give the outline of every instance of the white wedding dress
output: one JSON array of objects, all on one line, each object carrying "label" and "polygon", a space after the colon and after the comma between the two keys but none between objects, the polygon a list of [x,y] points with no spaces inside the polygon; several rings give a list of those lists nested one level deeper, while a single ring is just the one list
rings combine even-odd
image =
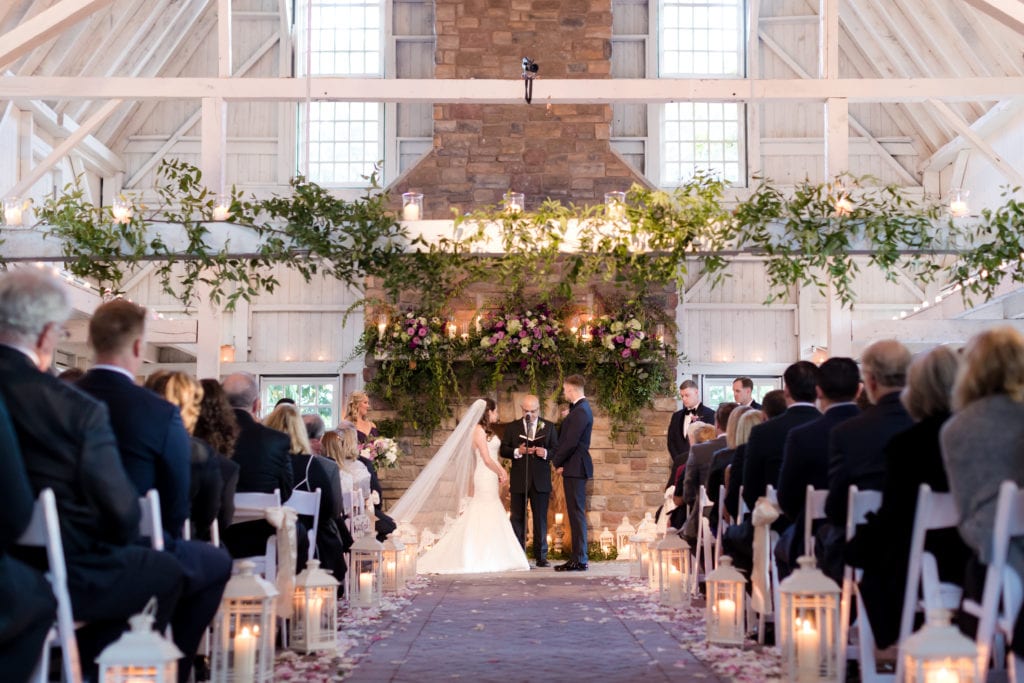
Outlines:
[{"label": "white wedding dress", "polygon": [[[417,560],[417,572],[438,574],[477,573],[529,570],[529,565],[524,552],[515,536],[500,497],[498,476],[487,467],[479,454],[474,452],[473,488],[472,496],[459,515],[442,534],[438,541]],[[487,442],[490,456],[495,463],[499,462],[500,439],[495,435]]]}]

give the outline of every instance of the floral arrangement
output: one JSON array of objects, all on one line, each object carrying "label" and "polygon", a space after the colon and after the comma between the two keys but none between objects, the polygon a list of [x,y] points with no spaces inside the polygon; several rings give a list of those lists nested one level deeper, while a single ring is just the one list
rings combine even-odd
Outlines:
[{"label": "floral arrangement", "polygon": [[360,447],[359,455],[372,461],[377,469],[389,469],[397,467],[401,450],[397,442],[393,439],[385,437],[379,437],[365,443]]},{"label": "floral arrangement", "polygon": [[516,375],[535,392],[539,392],[552,376],[559,379],[562,374],[562,356],[564,344],[560,322],[544,304],[524,311],[500,310],[484,315],[479,322],[479,343],[470,351],[475,361],[494,364],[491,379],[493,385],[508,374]]},{"label": "floral arrangement", "polygon": [[641,322],[634,316],[630,316],[625,319],[611,317],[606,315],[592,320],[588,323],[590,334],[598,343],[613,359],[639,360],[646,340],[649,348],[648,335],[643,331]]},{"label": "floral arrangement", "polygon": [[451,341],[445,334],[445,321],[438,316],[429,316],[410,311],[400,316],[389,325],[383,327],[383,335],[378,327],[378,338],[375,345],[375,351],[378,355],[392,358],[409,360],[414,370],[417,359],[428,360],[433,352],[441,352],[443,346],[449,346]]}]

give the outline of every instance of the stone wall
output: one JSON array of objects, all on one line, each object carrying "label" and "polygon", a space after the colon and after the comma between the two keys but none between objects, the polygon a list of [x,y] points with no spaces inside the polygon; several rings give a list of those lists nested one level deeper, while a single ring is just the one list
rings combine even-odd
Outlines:
[{"label": "stone wall", "polygon": [[[415,191],[425,194],[425,218],[450,218],[453,206],[462,212],[499,202],[509,189],[525,193],[527,208],[538,206],[545,197],[578,204],[601,203],[606,191],[626,191],[633,182],[648,184],[609,147],[611,106],[585,104],[553,105],[536,98],[532,104],[503,105],[445,104],[434,106],[434,136],[432,152],[390,186],[395,201],[402,192]],[[466,78],[509,79],[510,92],[522,92],[521,61],[528,56],[539,65],[538,78],[608,78],[611,72],[611,0],[437,0],[435,16],[436,45],[435,78]]]}]

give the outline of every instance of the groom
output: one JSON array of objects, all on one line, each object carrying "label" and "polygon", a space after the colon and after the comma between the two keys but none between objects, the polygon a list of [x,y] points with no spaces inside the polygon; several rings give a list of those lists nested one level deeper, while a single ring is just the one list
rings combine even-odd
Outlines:
[{"label": "groom", "polygon": [[526,503],[528,498],[533,516],[533,548],[537,567],[547,567],[547,515],[549,499],[552,488],[549,455],[557,447],[557,432],[554,425],[539,418],[539,398],[534,395],[526,395],[521,404],[523,419],[508,424],[504,432],[500,449],[501,457],[511,459],[510,485],[511,503],[511,522],[515,535],[525,549]]},{"label": "groom", "polygon": [[571,532],[573,557],[567,562],[555,567],[555,571],[586,571],[588,567],[587,524],[585,511],[586,481],[593,476],[593,465],[589,451],[593,422],[593,415],[589,404],[584,395],[584,376],[574,374],[567,377],[563,384],[564,397],[571,405],[569,413],[561,424],[561,435],[551,463],[562,476],[564,493]]}]

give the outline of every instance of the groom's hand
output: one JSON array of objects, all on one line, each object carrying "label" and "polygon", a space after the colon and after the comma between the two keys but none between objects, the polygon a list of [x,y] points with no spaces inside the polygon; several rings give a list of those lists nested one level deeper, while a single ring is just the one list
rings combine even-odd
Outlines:
[{"label": "groom's hand", "polygon": [[563,469],[565,468],[559,467],[555,469],[555,472],[560,475],[563,473]]},{"label": "groom's hand", "polygon": [[547,452],[546,448],[542,447],[536,447],[533,454],[542,459],[547,459]]}]

